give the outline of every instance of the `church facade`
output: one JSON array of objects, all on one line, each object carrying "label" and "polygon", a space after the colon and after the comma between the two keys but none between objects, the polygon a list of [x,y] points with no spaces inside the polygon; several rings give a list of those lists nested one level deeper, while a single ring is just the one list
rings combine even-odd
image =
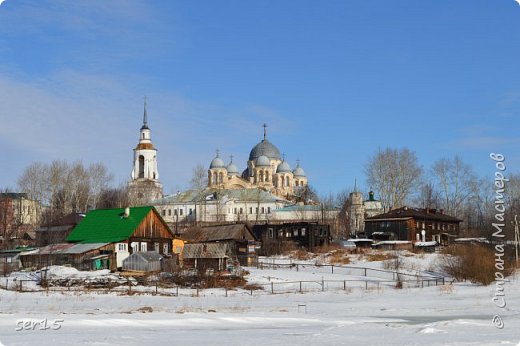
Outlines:
[{"label": "church facade", "polygon": [[297,166],[292,170],[289,163],[281,156],[278,148],[267,139],[266,128],[264,124],[264,138],[251,149],[247,163],[247,168],[240,173],[232,158],[227,166],[220,157],[218,150],[216,156],[211,162],[208,171],[208,188],[219,189],[261,189],[282,198],[290,200],[294,200],[299,189],[305,188],[308,184],[308,180],[305,172],[298,162]]}]

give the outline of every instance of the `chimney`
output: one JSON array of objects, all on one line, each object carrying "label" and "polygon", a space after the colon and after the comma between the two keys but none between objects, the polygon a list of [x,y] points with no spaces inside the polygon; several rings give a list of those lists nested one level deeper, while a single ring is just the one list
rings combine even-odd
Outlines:
[{"label": "chimney", "polygon": [[123,218],[128,218],[130,215],[130,208],[128,207],[126,207],[124,211]]}]

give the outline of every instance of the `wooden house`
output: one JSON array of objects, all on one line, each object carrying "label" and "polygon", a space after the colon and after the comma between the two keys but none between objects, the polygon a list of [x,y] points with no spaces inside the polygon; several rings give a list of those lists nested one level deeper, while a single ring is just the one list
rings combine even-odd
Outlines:
[{"label": "wooden house", "polygon": [[260,246],[258,240],[253,233],[249,225],[245,224],[232,224],[228,225],[203,227],[194,227],[182,234],[182,239],[188,243],[184,246],[183,257],[185,260],[184,252],[186,249],[186,245],[196,243],[222,243],[227,245],[227,253],[230,258],[234,260],[238,260],[241,265],[246,266],[255,263],[257,258],[257,250]]},{"label": "wooden house", "polygon": [[78,243],[109,243],[111,249],[115,255],[116,268],[122,268],[123,260],[135,252],[142,252],[153,251],[160,254],[166,255],[171,253],[174,235],[157,211],[151,206],[141,207],[91,210],[86,216],[73,230],[67,238],[67,242]]},{"label": "wooden house", "polygon": [[403,207],[365,219],[365,232],[367,237],[376,240],[393,240],[419,242],[434,241],[440,244],[447,244],[452,242],[459,234],[461,220],[457,218],[444,214],[443,210]]},{"label": "wooden house", "polygon": [[307,250],[312,251],[318,247],[330,244],[332,240],[330,230],[330,226],[326,224],[322,224],[314,222],[295,222],[291,223],[271,224],[259,224],[254,226],[253,230],[255,234],[262,242],[263,251],[270,247],[277,247],[282,248],[285,243],[291,243],[299,247],[305,247]]}]

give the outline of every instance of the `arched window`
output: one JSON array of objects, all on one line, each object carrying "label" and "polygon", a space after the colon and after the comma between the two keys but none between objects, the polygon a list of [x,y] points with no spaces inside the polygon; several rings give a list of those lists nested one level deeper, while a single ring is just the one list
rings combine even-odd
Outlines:
[{"label": "arched window", "polygon": [[217,174],[215,171],[213,174],[213,184],[219,183],[218,182],[217,178]]},{"label": "arched window", "polygon": [[265,171],[265,181],[268,182],[269,180],[269,178],[268,171]]},{"label": "arched window", "polygon": [[299,181],[296,181],[295,184],[298,188],[299,185]]},{"label": "arched window", "polygon": [[219,183],[223,183],[223,174],[221,171],[219,174]]},{"label": "arched window", "polygon": [[144,178],[144,156],[142,155],[140,155],[138,161],[138,178]]},{"label": "arched window", "polygon": [[286,185],[284,186],[289,187],[289,176],[287,176],[285,177],[286,181]]},{"label": "arched window", "polygon": [[259,182],[263,182],[264,180],[264,175],[263,171],[260,171],[259,174]]}]

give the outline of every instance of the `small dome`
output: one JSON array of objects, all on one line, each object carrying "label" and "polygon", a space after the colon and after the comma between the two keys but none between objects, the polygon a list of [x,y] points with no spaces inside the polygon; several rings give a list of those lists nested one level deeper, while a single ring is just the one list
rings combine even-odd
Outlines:
[{"label": "small dome", "polygon": [[264,139],[256,145],[255,146],[251,151],[249,156],[249,160],[253,160],[257,159],[262,156],[265,156],[273,160],[280,160],[281,156],[279,150],[270,142],[266,139]]},{"label": "small dome", "polygon": [[306,177],[306,175],[304,171],[300,166],[299,163],[296,168],[293,171],[293,175],[296,177]]},{"label": "small dome", "polygon": [[236,166],[233,162],[229,162],[231,163],[227,166],[228,175],[237,175],[239,174],[238,170]]},{"label": "small dome", "polygon": [[291,171],[290,165],[285,161],[282,162],[282,163],[278,165],[276,173],[290,173]]},{"label": "small dome", "polygon": [[210,165],[210,169],[222,168],[226,168],[224,161],[218,156],[218,153],[217,156],[212,160]]},{"label": "small dome", "polygon": [[270,166],[270,161],[268,157],[263,155],[262,155],[258,157],[255,164],[257,166],[261,166],[263,167]]}]

